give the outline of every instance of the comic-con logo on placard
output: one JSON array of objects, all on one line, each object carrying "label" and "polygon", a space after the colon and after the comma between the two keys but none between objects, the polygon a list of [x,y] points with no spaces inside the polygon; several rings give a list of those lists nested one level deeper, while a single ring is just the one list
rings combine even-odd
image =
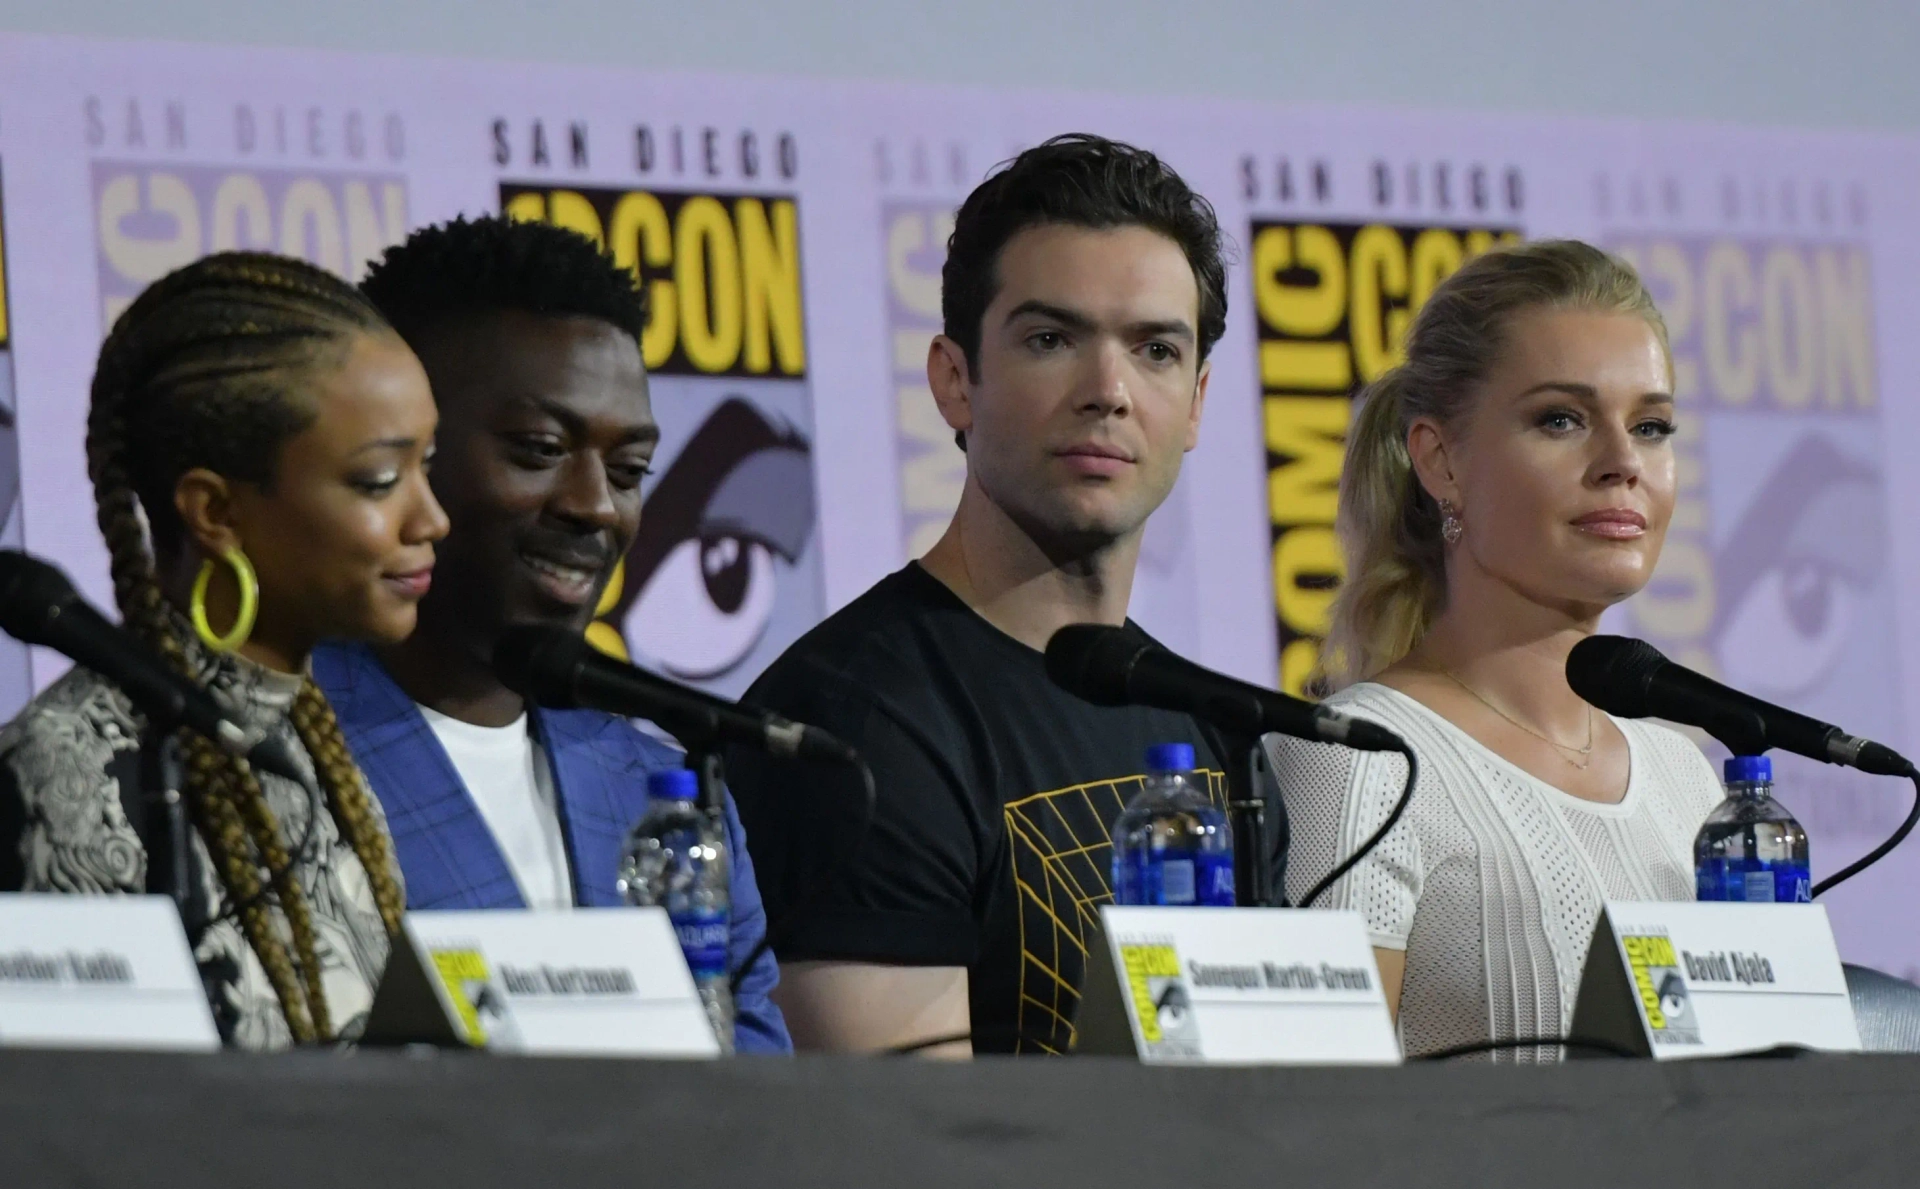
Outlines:
[{"label": "comic-con logo on placard", "polygon": [[1626,957],[1637,1003],[1652,1042],[1657,1045],[1696,1045],[1701,1043],[1697,1019],[1685,975],[1670,939],[1663,929],[1652,929],[1637,932],[1622,931],[1619,942]]},{"label": "comic-con logo on placard", "polygon": [[641,528],[603,595],[589,638],[598,648],[651,665],[675,677],[733,697],[824,613],[815,524],[815,491],[797,204],[788,196],[547,187],[501,183],[501,208],[512,217],[552,222],[586,234],[637,275],[650,307],[641,347],[664,444],[648,486]]},{"label": "comic-con logo on placard", "polygon": [[1345,568],[1334,532],[1339,476],[1355,390],[1398,364],[1413,316],[1436,286],[1469,258],[1519,236],[1516,229],[1255,220],[1251,227],[1252,273],[1256,309],[1275,608],[1278,625],[1281,688],[1294,696],[1305,694],[1319,662],[1330,607]]},{"label": "comic-con logo on placard", "polygon": [[1171,942],[1122,942],[1119,946],[1129,999],[1146,1052],[1141,1056],[1165,1059],[1199,1059],[1202,1054],[1199,1027],[1176,947]]}]

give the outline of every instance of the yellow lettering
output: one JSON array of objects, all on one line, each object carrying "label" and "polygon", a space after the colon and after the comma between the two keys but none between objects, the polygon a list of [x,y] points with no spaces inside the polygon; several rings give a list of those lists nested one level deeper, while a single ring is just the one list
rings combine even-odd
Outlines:
[{"label": "yellow lettering", "polygon": [[1407,255],[1400,237],[1392,228],[1376,224],[1365,227],[1356,235],[1352,248],[1349,324],[1352,350],[1363,383],[1373,381],[1397,363],[1410,317],[1404,309],[1388,309],[1388,300],[1406,298],[1409,284]]},{"label": "yellow lettering", "polygon": [[528,191],[517,194],[507,201],[503,213],[510,219],[518,221],[543,222],[547,220],[547,205],[545,196],[537,192]]},{"label": "yellow lettering", "polygon": [[896,217],[888,229],[887,256],[888,277],[893,297],[914,314],[935,320],[941,316],[941,277],[938,269],[922,272],[911,267],[908,257],[929,247],[931,240],[943,243],[953,230],[953,217],[950,213],[935,220],[930,238],[925,215],[906,213]]},{"label": "yellow lettering", "polygon": [[1464,259],[1461,243],[1452,232],[1439,228],[1428,228],[1415,238],[1411,256],[1411,269],[1410,309],[1418,311],[1439,283],[1459,268]]},{"label": "yellow lettering", "polygon": [[1319,664],[1320,652],[1318,641],[1310,638],[1296,638],[1288,643],[1282,651],[1280,661],[1281,691],[1293,697],[1309,697],[1307,686]]},{"label": "yellow lettering", "polygon": [[[143,286],[202,255],[202,232],[199,211],[192,192],[178,176],[157,172],[147,177],[147,203],[143,209],[138,176],[128,174],[112,178],[101,191],[98,214],[98,241],[103,255],[116,272],[129,281]],[[145,209],[172,219],[174,231],[169,238],[132,237],[122,233],[121,222]]]},{"label": "yellow lettering", "polygon": [[1291,459],[1269,470],[1269,512],[1274,525],[1331,524],[1336,518],[1339,480],[1351,407],[1349,400],[1338,397],[1268,396],[1263,400],[1266,450]]},{"label": "yellow lettering", "polygon": [[[1318,338],[1335,332],[1346,306],[1346,269],[1339,241],[1329,229],[1314,224],[1290,229],[1278,226],[1263,229],[1256,238],[1254,248],[1254,273],[1256,305],[1265,323],[1282,334],[1302,338]],[[1296,267],[1316,273],[1316,283],[1309,287],[1289,285],[1281,281],[1280,274]]]},{"label": "yellow lettering", "polygon": [[280,251],[286,255],[302,258],[339,275],[345,276],[344,239],[340,215],[331,192],[317,180],[301,179],[290,185],[283,201]]},{"label": "yellow lettering", "polygon": [[1762,340],[1775,401],[1789,409],[1802,409],[1810,403],[1819,374],[1820,364],[1818,353],[1820,337],[1812,276],[1798,250],[1781,247],[1768,252],[1762,269]]},{"label": "yellow lettering", "polygon": [[716,199],[705,195],[688,198],[679,213],[674,252],[675,275],[680,297],[679,305],[683,348],[689,361],[701,372],[720,373],[731,369],[741,353],[743,330],[739,249],[727,211]]},{"label": "yellow lettering", "polygon": [[1330,627],[1329,613],[1338,581],[1344,577],[1344,561],[1333,529],[1329,526],[1304,526],[1290,529],[1280,536],[1274,547],[1274,578],[1277,608],[1284,623],[1294,631],[1305,635],[1324,636]]},{"label": "yellow lettering", "polygon": [[231,174],[223,178],[214,195],[211,216],[211,249],[216,252],[253,248],[271,248],[274,242],[272,211],[264,188],[254,176],[247,174]]},{"label": "yellow lettering", "polygon": [[[1649,276],[1665,283],[1667,296],[1659,304],[1667,325],[1670,344],[1689,342],[1692,334],[1696,297],[1692,270],[1684,252],[1672,242],[1657,242],[1650,250],[1646,271]],[[1682,353],[1676,349],[1672,356],[1673,379],[1676,402],[1682,402],[1698,396],[1698,364],[1690,352]]]},{"label": "yellow lettering", "polygon": [[796,205],[787,199],[773,200],[770,221],[766,203],[747,197],[736,202],[745,308],[745,367],[750,373],[767,373],[777,353],[781,373],[796,376],[806,370]]},{"label": "yellow lettering", "polygon": [[1815,261],[1821,311],[1820,323],[1825,335],[1825,403],[1834,407],[1844,407],[1849,399],[1862,410],[1874,407],[1877,397],[1872,336],[1871,298],[1865,252],[1857,247],[1843,250],[1829,248],[1818,251]]},{"label": "yellow lettering", "polygon": [[658,368],[671,357],[677,336],[676,299],[674,284],[665,274],[673,262],[673,236],[671,222],[658,198],[647,192],[627,192],[618,200],[610,220],[611,249],[615,263],[630,270],[647,285],[649,313],[641,344],[644,363],[649,368]]},{"label": "yellow lettering", "polygon": [[404,186],[390,182],[379,183],[380,203],[377,211],[369,185],[359,181],[348,181],[344,188],[349,273],[347,278],[356,283],[364,276],[369,262],[387,247],[398,243],[406,236],[408,227]]},{"label": "yellow lettering", "polygon": [[547,218],[553,224],[579,233],[604,249],[605,238],[599,216],[590,200],[578,192],[567,190],[554,190],[549,196]]},{"label": "yellow lettering", "polygon": [[1728,403],[1743,404],[1754,396],[1759,378],[1759,350],[1753,340],[1757,331],[1751,326],[1734,327],[1735,312],[1750,309],[1754,301],[1754,279],[1746,252],[1736,243],[1718,242],[1708,252],[1703,275],[1704,353],[1713,390]]},{"label": "yellow lettering", "polygon": [[1286,340],[1267,340],[1260,343],[1260,367],[1263,386],[1270,388],[1315,389],[1345,392],[1352,384],[1351,358],[1346,344],[1337,341],[1309,342]]}]

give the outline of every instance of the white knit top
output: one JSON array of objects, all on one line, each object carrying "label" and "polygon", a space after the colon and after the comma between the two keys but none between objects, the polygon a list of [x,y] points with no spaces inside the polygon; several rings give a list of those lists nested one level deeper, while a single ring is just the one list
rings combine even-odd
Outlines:
[{"label": "white knit top", "polygon": [[[1690,900],[1695,896],[1691,844],[1700,825],[1724,795],[1709,761],[1690,740],[1669,728],[1614,719],[1629,744],[1630,778],[1624,799],[1611,806],[1576,798],[1519,769],[1413,698],[1377,683],[1361,683],[1328,699],[1328,706],[1384,725],[1406,739],[1420,759],[1419,777],[1405,816],[1375,850],[1322,896],[1314,907],[1358,910],[1366,920],[1374,946],[1407,951],[1399,1019],[1402,1047],[1409,1056],[1491,1038],[1565,1035],[1602,900]],[[1404,758],[1273,736],[1266,746],[1286,807],[1292,837],[1285,879],[1290,901],[1301,896],[1384,823],[1406,777]],[[1559,1049],[1524,1049],[1496,1060],[1556,1060]]]}]

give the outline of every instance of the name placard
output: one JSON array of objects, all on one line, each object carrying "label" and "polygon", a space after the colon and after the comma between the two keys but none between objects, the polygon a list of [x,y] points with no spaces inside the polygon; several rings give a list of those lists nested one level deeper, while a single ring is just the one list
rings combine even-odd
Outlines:
[{"label": "name placard", "polygon": [[0,1045],[218,1050],[220,1043],[202,983],[174,903],[164,896],[97,896],[0,893]]},{"label": "name placard", "polygon": [[1148,1063],[1229,1064],[1398,1064],[1401,1055],[1368,937],[1358,913],[1279,909],[1102,907],[1102,931],[1092,937],[1074,1052],[1133,1055]]},{"label": "name placard", "polygon": [[572,911],[426,911],[409,913],[369,1015],[366,1041],[373,1044],[412,1043],[463,1044],[503,1053],[715,1057],[720,1050],[665,912],[660,909],[610,908]]},{"label": "name placard", "polygon": [[1608,1040],[1659,1060],[1722,1055],[1787,1046],[1857,1052],[1861,1045],[1844,976],[1824,905],[1720,902],[1609,902],[1600,916],[1578,995],[1571,1030],[1574,1036]]}]

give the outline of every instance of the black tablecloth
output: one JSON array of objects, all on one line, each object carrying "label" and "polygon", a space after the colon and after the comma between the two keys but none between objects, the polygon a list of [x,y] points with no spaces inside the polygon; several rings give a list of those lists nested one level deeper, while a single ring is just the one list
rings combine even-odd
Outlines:
[{"label": "black tablecloth", "polygon": [[1418,1065],[1397,1069],[1151,1069],[1112,1059],[982,1060],[966,1066],[893,1059],[750,1060],[680,1064],[372,1052],[255,1057],[16,1051],[0,1052],[0,1186],[194,1186],[282,1189],[319,1185],[492,1187],[714,1185],[944,1186],[1102,1184],[1292,1187],[1444,1185],[1789,1186],[1920,1183],[1920,1058],[1860,1056],[1670,1064],[1600,1060],[1553,1067]]}]

